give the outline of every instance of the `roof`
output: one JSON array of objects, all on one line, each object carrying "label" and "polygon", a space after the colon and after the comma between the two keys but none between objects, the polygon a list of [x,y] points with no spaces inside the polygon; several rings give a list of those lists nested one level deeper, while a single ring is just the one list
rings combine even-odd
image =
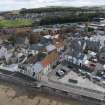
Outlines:
[{"label": "roof", "polygon": [[49,58],[47,58],[43,60],[42,63],[44,67],[46,67],[50,64],[49,60],[50,62]]},{"label": "roof", "polygon": [[38,50],[44,47],[43,46],[42,44],[31,44],[30,46],[30,50]]},{"label": "roof", "polygon": [[35,63],[32,67],[32,68],[35,73],[39,73],[40,72],[44,69],[42,63],[40,62]]},{"label": "roof", "polygon": [[53,35],[52,38],[53,40],[54,38],[57,39],[59,38],[59,34],[55,34],[57,35]]},{"label": "roof", "polygon": [[39,28],[41,29],[33,29],[33,32],[39,32],[43,31],[43,28]]},{"label": "roof", "polygon": [[47,46],[46,45],[46,49],[49,53],[50,52],[56,49],[56,47],[54,45],[50,44]]},{"label": "roof", "polygon": [[57,49],[58,48],[64,47],[64,43],[58,42],[57,41],[55,45]]},{"label": "roof", "polygon": [[9,70],[13,71],[11,72],[18,71],[18,64],[12,64],[8,66]]},{"label": "roof", "polygon": [[24,44],[25,40],[25,39],[21,37],[17,37],[16,40],[15,44]]},{"label": "roof", "polygon": [[54,51],[52,52],[45,57],[42,61],[42,63],[44,67],[48,66],[48,65],[53,63],[54,61],[55,63],[56,58],[57,60],[58,54],[56,51]]},{"label": "roof", "polygon": [[49,39],[51,39],[51,35],[48,35],[44,36],[44,38]]}]

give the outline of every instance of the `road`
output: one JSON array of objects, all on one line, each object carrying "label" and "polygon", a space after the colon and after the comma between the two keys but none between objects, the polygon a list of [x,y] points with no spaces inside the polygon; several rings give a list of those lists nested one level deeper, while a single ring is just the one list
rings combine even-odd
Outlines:
[{"label": "road", "polygon": [[[78,91],[75,90],[75,88],[66,86],[64,84],[63,86],[57,83],[47,82],[49,81],[45,82],[44,81],[40,82],[42,85],[42,87],[43,85],[45,90],[43,90],[43,87],[38,90],[41,92],[42,92],[46,90],[48,91],[46,92],[52,93],[50,94],[54,95],[53,90],[49,91],[51,87],[51,90],[53,87],[54,91],[57,91],[54,93],[59,93],[56,95],[61,95],[62,97],[62,95],[61,91],[58,90],[61,89],[59,90],[65,91],[65,89],[69,92],[71,93],[70,95],[72,96],[72,93],[74,93],[78,94],[77,93]],[[16,73],[12,74],[14,73],[7,75],[9,74],[6,74],[0,73],[0,80],[3,80],[8,81],[12,83],[17,84],[21,86],[33,88],[36,88],[36,84],[37,82],[33,81],[35,82],[32,81],[30,82],[22,79],[14,76],[15,74]],[[89,95],[91,95],[91,92],[89,92]],[[80,92],[79,91],[79,96],[80,96]],[[76,96],[77,96],[77,95],[73,95]],[[96,97],[97,99],[97,94]]]}]

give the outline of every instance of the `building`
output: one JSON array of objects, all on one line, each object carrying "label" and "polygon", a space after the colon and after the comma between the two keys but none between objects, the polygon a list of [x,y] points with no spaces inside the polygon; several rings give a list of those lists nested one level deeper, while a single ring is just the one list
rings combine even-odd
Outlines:
[{"label": "building", "polygon": [[100,41],[95,39],[96,38],[91,37],[91,38],[84,37],[86,38],[77,38],[72,40],[71,43],[71,48],[75,49],[73,50],[79,53],[80,52],[85,50],[85,49],[93,51],[98,52],[100,48]]},{"label": "building", "polygon": [[7,50],[4,46],[0,46],[0,58],[5,58],[5,57],[7,54]]},{"label": "building", "polygon": [[[42,64],[40,63],[42,62],[36,62],[35,64],[31,65],[32,64],[27,64],[21,65],[20,70],[21,73],[25,75],[29,76],[33,78],[38,79],[37,76],[38,78],[38,76],[43,70],[44,69]],[[21,70],[21,68],[22,68],[22,69]]]},{"label": "building", "polygon": [[74,57],[74,56],[69,55],[65,55],[64,59],[69,62],[74,64],[80,66],[84,65],[84,62],[88,59],[87,55],[83,54],[84,53],[79,53],[78,55]]},{"label": "building", "polygon": [[47,52],[49,53],[57,49],[56,48],[54,45],[50,44],[49,45],[45,47]]},{"label": "building", "polygon": [[102,47],[98,55],[99,60],[103,62],[105,62],[105,47]]},{"label": "building", "polygon": [[61,43],[62,42],[57,42],[54,44],[56,47],[58,52],[60,52],[64,50],[64,46],[65,47],[63,42]]},{"label": "building", "polygon": [[48,53],[48,55],[40,62],[43,64],[44,68],[44,73],[45,73],[49,70],[50,70],[53,65],[56,64],[56,63],[58,59],[58,54],[56,49]]},{"label": "building", "polygon": [[30,44],[29,49],[31,51],[35,52],[35,53],[39,51],[44,51],[45,49],[43,45],[39,43],[37,44]]}]

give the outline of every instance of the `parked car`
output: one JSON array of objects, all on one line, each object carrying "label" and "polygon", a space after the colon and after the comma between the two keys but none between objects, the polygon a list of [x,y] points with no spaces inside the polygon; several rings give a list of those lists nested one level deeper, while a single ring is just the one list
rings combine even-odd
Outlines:
[{"label": "parked car", "polygon": [[73,68],[73,71],[77,73],[79,73],[79,69],[75,68]]},{"label": "parked car", "polygon": [[68,66],[66,67],[73,69],[73,65],[68,64]]},{"label": "parked car", "polygon": [[71,83],[73,83],[77,84],[78,82],[79,81],[72,79],[67,80]]},{"label": "parked car", "polygon": [[63,71],[65,73],[67,73],[67,70],[63,69],[60,70]]},{"label": "parked car", "polygon": [[105,72],[97,72],[97,74],[95,74],[99,77],[102,77],[104,73]]},{"label": "parked car", "polygon": [[86,72],[86,79],[87,77],[90,81],[91,79],[91,73]]},{"label": "parked car", "polygon": [[101,81],[101,77],[97,76],[93,76],[92,79],[99,82]]},{"label": "parked car", "polygon": [[102,78],[103,79],[105,80],[105,75],[103,75]]},{"label": "parked car", "polygon": [[56,73],[56,74],[58,77],[62,77],[66,74],[65,73],[63,70],[59,69]]}]

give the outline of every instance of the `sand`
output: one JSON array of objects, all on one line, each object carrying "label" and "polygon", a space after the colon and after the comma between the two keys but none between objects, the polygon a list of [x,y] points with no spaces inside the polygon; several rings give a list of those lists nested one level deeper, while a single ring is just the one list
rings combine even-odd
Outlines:
[{"label": "sand", "polygon": [[63,98],[59,97],[58,98],[53,96],[53,97],[49,95],[42,94],[38,94],[38,92],[36,95],[35,91],[31,90],[33,91],[30,91],[26,89],[25,89],[22,87],[18,87],[13,85],[7,84],[1,84],[0,82],[0,105],[84,105],[86,104],[81,104],[81,103],[75,100],[69,99],[71,100],[67,100]]}]

